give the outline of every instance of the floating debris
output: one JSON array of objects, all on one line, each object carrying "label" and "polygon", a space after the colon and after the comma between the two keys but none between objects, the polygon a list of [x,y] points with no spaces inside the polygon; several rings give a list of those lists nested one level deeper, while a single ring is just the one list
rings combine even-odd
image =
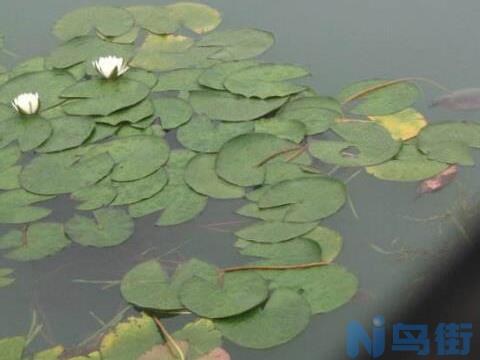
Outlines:
[{"label": "floating debris", "polygon": [[442,189],[449,184],[456,178],[458,171],[458,165],[451,165],[446,169],[439,174],[431,178],[422,181],[417,189],[417,195],[420,196],[426,193],[431,193],[436,192]]}]

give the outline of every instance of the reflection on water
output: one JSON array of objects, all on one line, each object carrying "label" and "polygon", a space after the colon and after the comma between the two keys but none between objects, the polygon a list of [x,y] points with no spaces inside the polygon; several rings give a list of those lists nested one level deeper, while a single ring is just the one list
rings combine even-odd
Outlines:
[{"label": "reflection on water", "polygon": [[[302,351],[302,359],[334,358],[339,349],[343,351],[345,324],[352,319],[368,322],[373,314],[395,312],[417,295],[437,267],[444,266],[452,254],[468,247],[470,241],[469,222],[477,215],[478,168],[462,168],[455,182],[437,192],[416,198],[416,184],[384,182],[356,170],[334,169],[333,175],[348,182],[350,206],[345,206],[339,214],[324,223],[343,234],[345,246],[338,261],[360,277],[361,289],[352,302],[337,311],[313,318],[308,331],[287,345],[262,353],[227,345],[234,359],[294,359]],[[309,65],[313,73],[311,84],[321,93],[330,94],[354,80],[378,76],[393,77],[421,74],[459,88],[480,83],[480,76],[477,71],[478,44],[458,43],[457,38],[464,39],[468,26],[478,30],[478,20],[470,14],[469,7],[451,9],[463,23],[451,19],[447,2],[428,0],[411,12],[411,4],[392,1],[359,4],[349,1],[322,3],[313,0],[294,2],[269,0],[261,3],[251,0],[239,2],[230,1],[207,1],[231,16],[225,16],[226,27],[250,25],[274,31],[279,39],[276,48],[266,58]],[[235,251],[233,232],[244,225],[243,219],[233,213],[244,201],[210,201],[206,211],[189,223],[173,227],[159,228],[154,226],[156,214],[137,220],[135,236],[125,244],[109,249],[95,249],[73,246],[50,260],[21,264],[0,257],[0,267],[13,267],[17,281],[13,286],[0,290],[0,337],[27,333],[34,311],[43,327],[32,348],[39,349],[60,343],[67,345],[95,345],[92,336],[125,309],[117,283],[126,271],[138,263],[153,258],[159,258],[171,270],[182,260],[197,257],[221,266],[229,266],[246,260]],[[37,1],[29,0],[30,8],[13,0],[2,0],[0,30],[4,33],[12,50],[26,57],[47,52],[54,42],[46,31],[55,18],[70,9],[97,1],[49,0]],[[51,204],[56,210],[48,220],[67,220],[73,213],[72,202],[59,197]],[[453,117],[447,110],[422,108],[431,122]],[[475,119],[478,113],[457,113],[454,118]],[[131,4],[136,1],[105,1],[102,3]],[[8,14],[22,14],[15,24]],[[180,326],[177,319],[168,323],[173,329]],[[437,93],[432,90],[426,98],[433,98]],[[453,21],[448,34],[443,30]],[[452,68],[453,64],[460,65],[462,69]],[[426,18],[434,22],[427,26]]]}]

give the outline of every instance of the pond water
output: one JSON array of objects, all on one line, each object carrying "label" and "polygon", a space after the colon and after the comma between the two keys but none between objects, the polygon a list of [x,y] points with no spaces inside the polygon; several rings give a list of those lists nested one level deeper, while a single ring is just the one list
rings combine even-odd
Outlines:
[{"label": "pond water", "polygon": [[[478,19],[480,8],[478,1],[466,0],[457,5],[448,0],[403,1],[387,0],[383,1],[249,0],[205,1],[223,13],[222,28],[254,27],[274,32],[277,45],[262,57],[268,61],[291,63],[307,66],[313,75],[306,82],[323,95],[337,94],[341,88],[357,80],[376,78],[428,77],[452,89],[480,86],[479,60],[480,44],[474,35],[480,30]],[[353,301],[337,310],[314,318],[306,331],[289,343],[266,351],[248,350],[227,342],[225,346],[234,359],[331,359],[344,357],[345,325],[353,319],[369,324],[373,314],[384,314],[388,318],[413,301],[434,273],[471,240],[462,232],[463,214],[474,210],[479,171],[474,167],[462,167],[456,181],[441,191],[416,198],[417,184],[380,181],[363,172],[355,175],[355,169],[338,170],[334,175],[344,181],[354,174],[348,184],[349,195],[356,214],[349,205],[323,223],[343,234],[344,248],[337,261],[359,277],[360,290]],[[33,350],[56,344],[72,346],[86,339],[101,326],[95,317],[108,321],[126,306],[120,295],[118,286],[109,287],[71,280],[120,280],[123,274],[139,262],[156,257],[172,268],[184,259],[196,257],[221,266],[231,266],[245,261],[233,247],[233,232],[246,224],[245,219],[233,213],[244,201],[210,201],[206,210],[191,222],[173,227],[155,227],[156,214],[136,220],[136,234],[126,243],[115,248],[99,249],[73,246],[53,258],[31,263],[19,263],[0,258],[0,267],[15,268],[16,284],[0,290],[0,338],[26,333],[35,309],[45,329],[32,345]],[[29,0],[2,0],[0,7],[0,30],[5,36],[8,49],[18,54],[19,59],[2,56],[5,65],[46,53],[55,47],[56,41],[50,32],[51,24],[66,12],[78,7],[95,4],[136,4],[145,1]],[[427,106],[440,91],[425,85],[425,100],[417,107],[431,123],[443,120],[477,120],[478,112],[450,112]],[[66,221],[74,213],[72,202],[64,196],[50,202],[55,211],[47,220]],[[181,325],[176,318],[165,321],[172,330]],[[443,215],[452,210],[458,223]]]}]

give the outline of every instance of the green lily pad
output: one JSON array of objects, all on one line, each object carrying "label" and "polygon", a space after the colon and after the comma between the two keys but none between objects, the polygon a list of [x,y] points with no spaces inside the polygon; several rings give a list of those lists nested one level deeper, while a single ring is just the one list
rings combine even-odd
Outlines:
[{"label": "green lily pad", "polygon": [[241,254],[247,256],[262,258],[262,260],[254,261],[255,265],[267,266],[276,265],[289,265],[310,263],[322,261],[322,250],[316,242],[308,239],[300,238],[290,240],[277,243],[258,243],[241,239],[237,240],[235,244]]},{"label": "green lily pad", "polygon": [[94,129],[94,122],[90,118],[82,117],[71,117],[66,116],[58,118],[50,119],[49,122],[53,132],[46,142],[36,149],[37,152],[45,153],[61,151],[79,146],[90,136]]},{"label": "green lily pad", "polygon": [[182,99],[178,98],[173,98],[163,97],[165,98],[160,98],[153,101],[155,109],[155,114],[160,117],[161,124],[163,129],[171,129],[176,128],[188,122],[193,114],[193,111],[189,103]]},{"label": "green lily pad", "polygon": [[204,69],[179,69],[161,75],[159,76],[157,85],[153,89],[154,92],[171,91],[190,91],[202,89],[198,82],[198,77],[203,73]]},{"label": "green lily pad", "polygon": [[216,279],[204,278],[199,274],[185,281],[181,286],[179,292],[179,297],[182,304],[191,311],[202,317],[209,318],[223,318],[228,317],[242,313],[251,309],[263,302],[268,296],[268,287],[266,282],[261,276],[254,272],[237,272],[231,273],[219,274]]},{"label": "green lily pad", "polygon": [[353,84],[342,90],[338,97],[341,102],[347,102],[351,97],[370,89],[373,90],[367,92],[351,101],[352,105],[348,110],[349,112],[360,115],[385,115],[398,112],[407,108],[414,104],[420,96],[420,89],[412,82],[398,82],[392,83],[388,80],[365,80]]},{"label": "green lily pad", "polygon": [[241,346],[257,349],[264,349],[279,345],[292,339],[302,332],[307,326],[309,322],[311,309],[309,305],[303,297],[292,290],[288,289],[277,289],[270,297],[264,307],[258,307],[242,314],[224,319],[219,319],[215,321],[215,325],[227,339]]},{"label": "green lily pad", "polygon": [[125,205],[134,203],[151,197],[162,190],[168,182],[168,178],[165,169],[161,168],[154,173],[146,177],[134,181],[122,182],[114,182],[112,183],[116,191],[117,195],[111,204],[114,205]]},{"label": "green lily pad", "polygon": [[113,159],[116,165],[112,172],[111,177],[113,181],[131,181],[145,177],[153,173],[167,162],[169,155],[169,148],[167,143],[163,138],[153,135],[137,135],[118,138],[108,142],[92,146],[86,154],[87,158],[104,153],[108,153]]},{"label": "green lily pad", "polygon": [[201,75],[198,78],[198,82],[202,85],[213,89],[220,90],[226,90],[224,83],[228,76],[236,72],[250,67],[258,64],[258,62],[254,60],[244,60],[242,61],[238,61],[228,62],[216,64],[212,66],[207,69],[202,71]]},{"label": "green lily pad", "polygon": [[430,160],[424,155],[417,150],[416,146],[404,144],[398,155],[393,159],[382,164],[365,168],[366,172],[382,180],[397,181],[420,181],[435,176],[444,170],[449,166],[446,164],[441,162]]},{"label": "green lily pad", "polygon": [[188,185],[198,193],[214,198],[221,199],[227,199],[240,198],[244,196],[244,188],[229,183],[219,178],[215,170],[215,164],[216,156],[209,154],[199,154],[190,161],[185,172],[185,180]]},{"label": "green lily pad", "polygon": [[241,121],[247,121],[259,118],[281,107],[288,98],[274,98],[265,100],[245,97],[225,92],[209,90],[191,92],[189,99],[194,109],[197,113],[205,115],[212,119],[219,120],[236,122]]},{"label": "green lily pad", "polygon": [[442,123],[430,125],[424,128],[418,136],[418,147],[429,159],[441,162],[453,164],[457,163],[465,166],[474,165],[474,160],[471,153],[470,147],[475,148],[480,148],[480,124],[475,123],[457,122],[455,123]]},{"label": "green lily pad", "polygon": [[9,191],[0,193],[0,223],[5,224],[19,224],[31,222],[41,219],[47,216],[51,213],[51,209],[44,208],[42,207],[32,206],[32,204],[51,199],[53,197],[33,194],[21,189],[16,189]]},{"label": "green lily pad", "polygon": [[81,202],[76,208],[78,210],[95,210],[102,207],[107,206],[112,203],[112,202],[117,195],[117,192],[113,186],[109,183],[103,183],[103,182],[84,188],[80,189],[76,191],[71,194],[71,199]]},{"label": "green lily pad", "polygon": [[126,212],[121,209],[106,208],[93,211],[94,219],[79,215],[76,215],[67,222],[65,226],[65,231],[72,240],[84,246],[105,247],[109,247],[118,245],[128,240],[133,233],[134,229],[134,222]]},{"label": "green lily pad", "polygon": [[[8,286],[12,284],[15,280],[12,276],[13,272],[13,269],[7,268],[0,268],[0,288]],[[0,344],[0,350],[1,348],[1,342]]]},{"label": "green lily pad", "polygon": [[290,222],[312,222],[329,216],[335,213],[342,207],[346,200],[346,192],[345,185],[339,181],[333,178],[317,176],[283,181],[273,185],[259,198],[258,205],[261,208],[270,208],[285,205],[290,205],[284,220]]},{"label": "green lily pad", "polygon": [[167,8],[162,6],[132,6],[125,9],[132,14],[135,19],[136,26],[139,26],[148,31],[157,34],[168,34],[176,32],[178,30],[179,26],[178,22],[172,18]]},{"label": "green lily pad", "polygon": [[54,135],[55,129],[54,125],[51,121],[44,119],[39,116],[31,116],[27,117],[24,117],[20,119],[16,118],[12,119],[16,124],[18,140],[19,145],[22,151],[26,152],[35,149],[37,149]]},{"label": "green lily pad", "polygon": [[105,116],[138,103],[147,97],[151,90],[143,83],[125,78],[120,78],[114,81],[110,81],[103,79],[93,79],[80,82],[64,90],[61,96],[65,98],[71,98],[71,100],[63,104],[62,108],[67,114],[74,115],[100,115]]},{"label": "green lily pad", "polygon": [[243,216],[250,217],[267,221],[280,221],[285,218],[286,214],[288,210],[288,206],[283,206],[272,208],[260,209],[257,204],[253,203],[249,203],[236,210],[236,213]]},{"label": "green lily pad", "polygon": [[306,126],[302,122],[294,120],[284,120],[277,117],[272,117],[274,118],[262,119],[255,121],[255,132],[260,133],[266,133],[274,135],[280,138],[292,141],[296,143],[300,143],[304,138],[306,134]]},{"label": "green lily pad", "polygon": [[79,65],[75,70],[80,72],[82,78],[86,71],[90,68],[89,72],[93,73],[93,67],[91,62],[102,56],[111,54],[119,57],[130,58],[133,53],[133,45],[118,44],[103,40],[96,37],[86,36],[80,37],[76,37],[64,43],[54,50],[53,50],[46,62],[55,69],[67,69],[72,70],[74,66]]},{"label": "green lily pad", "polygon": [[15,234],[20,241],[20,245],[7,253],[4,257],[18,261],[29,261],[42,259],[46,257],[54,255],[70,245],[70,242],[67,238],[64,233],[63,225],[56,223],[34,223],[28,227],[25,233],[17,231]]},{"label": "green lily pad", "polygon": [[255,57],[263,53],[271,47],[274,43],[274,38],[272,34],[268,32],[255,29],[242,29],[238,30],[230,30],[217,32],[208,35],[204,37],[198,42],[198,46],[214,48],[218,50],[209,58],[225,61],[241,60]]},{"label": "green lily pad", "polygon": [[194,116],[189,123],[179,128],[177,132],[177,140],[184,146],[189,149],[200,152],[211,153],[218,152],[224,143],[237,136],[251,132],[253,129],[253,124],[248,122],[244,123],[230,123],[216,122],[211,120],[205,116]]},{"label": "green lily pad", "polygon": [[313,314],[329,312],[349,302],[358,289],[358,280],[354,275],[341,266],[334,265],[290,271],[285,271],[275,276],[270,288],[279,289],[287,288],[295,290],[303,290],[302,294],[309,303]]},{"label": "green lily pad", "polygon": [[134,20],[132,15],[124,9],[110,6],[93,6],[78,9],[68,13],[56,22],[52,32],[59,38],[63,40],[69,40],[76,37],[86,35],[94,29],[105,36],[119,36],[129,31],[134,25]]},{"label": "green lily pad", "polygon": [[357,122],[351,121],[352,122],[339,123],[332,126],[332,130],[338,135],[342,137],[345,141],[336,141],[324,140],[311,142],[309,148],[311,154],[322,161],[328,163],[343,166],[363,166],[380,164],[394,157],[400,149],[400,142],[394,140],[386,129],[381,126],[374,123]]},{"label": "green lily pad", "polygon": [[297,223],[275,222],[261,222],[249,226],[240,230],[235,233],[236,236],[242,239],[252,241],[263,243],[274,243],[289,240],[298,237],[307,233],[314,229],[317,225],[317,223]]},{"label": "green lily pad", "polygon": [[42,155],[34,159],[27,165],[24,168],[20,175],[20,182],[23,188],[33,193],[49,195],[55,194],[70,193],[82,188],[95,184],[107,175],[111,170],[114,165],[112,157],[105,153],[98,154],[89,158],[82,158],[73,151],[64,152]]},{"label": "green lily pad", "polygon": [[272,64],[262,64],[245,68],[234,73],[227,77],[224,83],[225,88],[230,92],[248,97],[257,97],[263,99],[271,97],[282,97],[301,92],[306,87],[287,82],[286,81],[306,76],[310,73],[302,68],[294,65]]},{"label": "green lily pad", "polygon": [[208,264],[195,259],[192,259],[185,263],[180,265],[170,280],[166,271],[162,268],[161,264],[154,260],[147,261],[136,266],[127,273],[123,278],[121,284],[121,292],[126,301],[138,306],[145,308],[156,309],[165,311],[182,309],[183,307],[178,298],[178,290],[183,283],[195,275],[199,275],[206,279],[212,279],[214,282],[217,277],[216,269]]},{"label": "green lily pad", "polygon": [[148,98],[138,104],[115,112],[107,116],[103,116],[95,117],[95,121],[98,123],[108,124],[109,125],[116,126],[122,123],[135,123],[140,121],[153,115],[155,110],[152,103]]},{"label": "green lily pad", "polygon": [[[297,145],[269,134],[255,133],[251,133],[235,137],[223,145],[218,154],[216,165],[216,171],[219,176],[227,181],[240,186],[252,186],[262,184],[265,179],[265,164],[277,161],[283,161],[289,154],[279,154],[280,152],[291,149],[296,149]],[[266,162],[266,160],[278,153],[278,155]]]},{"label": "green lily pad", "polygon": [[2,354],[3,360],[21,360],[24,350],[27,345],[25,337],[20,336],[12,337],[0,339],[0,353]]},{"label": "green lily pad", "polygon": [[15,165],[7,168],[0,168],[0,190],[9,190],[16,189],[20,187],[20,184],[18,178],[23,166],[18,165]]},{"label": "green lily pad", "polygon": [[209,32],[215,29],[221,22],[221,15],[217,10],[207,5],[198,3],[188,2],[179,2],[167,6],[170,16],[184,27],[198,34],[201,34]]},{"label": "green lily pad", "polygon": [[333,230],[326,227],[319,226],[308,233],[303,235],[302,238],[310,240],[316,242],[320,246],[321,250],[321,261],[332,262],[339,254],[341,250],[343,245],[343,241],[342,237],[338,232]]},{"label": "green lily pad", "polygon": [[38,92],[40,100],[40,110],[42,111],[57,105],[64,101],[60,96],[65,89],[75,83],[75,79],[69,74],[64,72],[47,71],[27,73],[10,79],[7,83],[0,87],[0,102],[7,104],[10,104],[15,97],[22,93]]}]

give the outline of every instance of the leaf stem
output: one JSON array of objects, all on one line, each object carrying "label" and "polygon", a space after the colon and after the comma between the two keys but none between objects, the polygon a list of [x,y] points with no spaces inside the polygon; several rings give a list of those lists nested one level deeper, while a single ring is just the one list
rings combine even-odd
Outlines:
[{"label": "leaf stem", "polygon": [[174,355],[176,357],[180,359],[181,360],[186,360],[185,356],[183,352],[175,340],[169,333],[165,327],[159,319],[155,316],[153,316],[153,319],[160,330],[166,341],[166,345],[170,348],[170,350]]},{"label": "leaf stem", "polygon": [[316,262],[300,264],[288,265],[275,265],[269,266],[265,265],[247,265],[241,266],[229,267],[222,269],[222,273],[233,272],[253,270],[290,270],[305,269],[324,266],[328,265],[332,262],[323,261],[321,262]]}]

